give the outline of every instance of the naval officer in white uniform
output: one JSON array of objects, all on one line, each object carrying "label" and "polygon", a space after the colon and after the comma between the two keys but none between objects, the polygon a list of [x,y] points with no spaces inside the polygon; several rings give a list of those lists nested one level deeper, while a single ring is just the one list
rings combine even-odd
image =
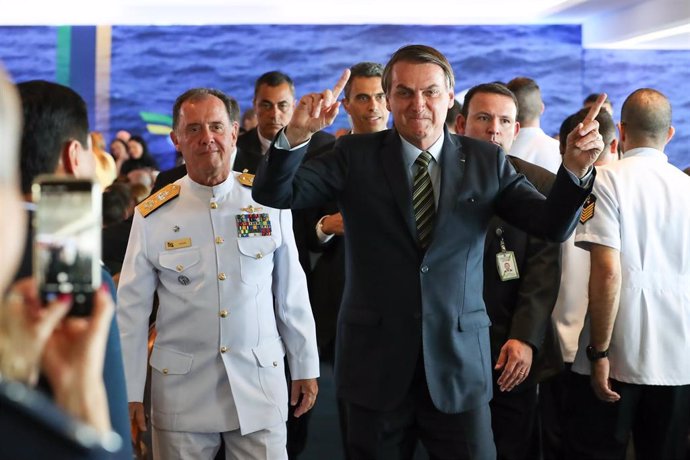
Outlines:
[{"label": "naval officer in white uniform", "polygon": [[150,359],[152,369],[151,400],[154,457],[160,459],[213,459],[224,438],[227,459],[287,459],[285,422],[289,403],[283,366],[285,353],[292,377],[291,404],[299,404],[296,416],[310,410],[316,399],[319,368],[314,322],[310,307],[305,277],[298,261],[289,210],[279,210],[259,205],[251,199],[251,176],[231,172],[239,122],[232,119],[231,100],[219,90],[193,89],[180,96],[174,104],[172,140],[185,159],[188,175],[156,193],[137,208],[121,275],[118,293],[118,321],[121,332],[131,418],[145,428],[143,402],[147,365],[147,334],[154,293],[158,293],[157,335]]},{"label": "naval officer in white uniform", "polygon": [[623,158],[599,169],[592,194],[585,204],[575,238],[576,245],[590,251],[589,305],[586,322],[581,334],[570,379],[566,459],[596,458],[600,459],[625,458],[631,433],[637,459],[685,459],[690,418],[690,320],[690,181],[690,177],[668,162],[664,149],[674,134],[670,101],[661,92],[643,87],[633,92],[623,103],[619,127]]}]

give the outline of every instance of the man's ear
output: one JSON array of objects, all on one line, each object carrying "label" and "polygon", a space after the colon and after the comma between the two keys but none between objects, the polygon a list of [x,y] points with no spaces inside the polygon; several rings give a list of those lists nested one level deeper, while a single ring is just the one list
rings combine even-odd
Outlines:
[{"label": "man's ear", "polygon": [[669,142],[670,142],[673,137],[675,133],[675,128],[672,126],[670,126],[667,133],[667,137],[664,145],[665,145]]},{"label": "man's ear", "polygon": [[231,121],[233,140],[236,142],[239,135],[239,129],[240,127],[239,122],[235,121],[233,121],[232,123]]},{"label": "man's ear", "polygon": [[617,156],[618,150],[618,139],[614,138],[611,143],[609,147],[609,150],[611,154],[616,154]]},{"label": "man's ear", "polygon": [[466,127],[466,121],[465,117],[461,114],[459,114],[456,119],[455,128],[457,134],[461,135],[465,135]]},{"label": "man's ear", "polygon": [[345,111],[349,114],[349,107],[350,103],[348,99],[345,97],[343,97],[341,101],[343,107]]},{"label": "man's ear", "polygon": [[[60,153],[60,160],[61,166],[64,172],[70,175],[75,175],[76,172],[79,166],[79,149],[82,148],[81,144],[76,139],[71,139],[64,144]],[[58,168],[60,168],[59,164]]]},{"label": "man's ear", "polygon": [[170,138],[177,151],[179,151],[178,144],[178,139],[175,133],[175,131],[171,131],[170,134]]}]

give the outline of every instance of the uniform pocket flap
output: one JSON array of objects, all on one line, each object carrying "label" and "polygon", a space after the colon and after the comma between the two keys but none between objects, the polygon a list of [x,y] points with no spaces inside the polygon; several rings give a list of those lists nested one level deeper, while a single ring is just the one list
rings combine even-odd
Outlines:
[{"label": "uniform pocket flap", "polygon": [[150,359],[150,365],[155,369],[164,374],[185,374],[189,372],[191,368],[193,360],[193,355],[172,350],[160,347],[154,345]]},{"label": "uniform pocket flap", "polygon": [[260,367],[279,367],[285,355],[285,352],[282,340],[279,339],[270,343],[262,345],[251,349]]},{"label": "uniform pocket flap", "polygon": [[347,309],[342,311],[343,321],[349,324],[371,326],[379,325],[382,320],[381,316],[379,313],[362,309],[351,308],[353,309]]},{"label": "uniform pocket flap", "polygon": [[159,262],[162,267],[181,272],[188,268],[193,266],[200,262],[201,256],[199,250],[195,248],[191,249],[185,250],[175,250],[163,252],[159,254]]},{"label": "uniform pocket flap", "polygon": [[490,318],[484,310],[479,310],[460,315],[458,321],[458,326],[460,331],[466,331],[489,327],[491,324]]},{"label": "uniform pocket flap", "polygon": [[238,247],[240,252],[244,255],[252,258],[259,259],[266,255],[270,254],[276,250],[276,244],[273,238],[265,236],[263,237],[252,237],[238,238]]}]

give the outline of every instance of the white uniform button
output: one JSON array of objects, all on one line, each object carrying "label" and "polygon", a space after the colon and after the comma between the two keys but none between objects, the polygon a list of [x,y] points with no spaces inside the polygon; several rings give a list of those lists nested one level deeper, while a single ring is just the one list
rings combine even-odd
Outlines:
[{"label": "white uniform button", "polygon": [[221,237],[219,236],[215,238],[215,243],[219,245],[224,243],[224,239]]},{"label": "white uniform button", "polygon": [[211,202],[210,204],[210,208],[212,209],[216,209],[218,208],[218,204],[215,202]]},{"label": "white uniform button", "polygon": [[257,253],[255,257],[257,258],[255,259],[259,259],[263,258],[263,254],[260,252],[258,253]]},{"label": "white uniform button", "polygon": [[222,310],[219,312],[219,316],[222,318],[226,318],[228,315],[228,311],[226,310]]},{"label": "white uniform button", "polygon": [[179,272],[180,272],[184,269],[183,265],[180,264],[176,266],[176,270]]},{"label": "white uniform button", "polygon": [[167,375],[169,372],[168,368],[163,368],[162,370],[163,374]]},{"label": "white uniform button", "polygon": [[227,279],[227,277],[225,273],[221,272],[220,274],[219,272],[218,279],[222,281]]},{"label": "white uniform button", "polygon": [[278,365],[277,361],[273,361],[272,365],[274,366],[272,367],[277,367]]},{"label": "white uniform button", "polygon": [[224,346],[221,346],[220,348],[220,352],[222,353],[226,353],[228,351],[228,347]]}]

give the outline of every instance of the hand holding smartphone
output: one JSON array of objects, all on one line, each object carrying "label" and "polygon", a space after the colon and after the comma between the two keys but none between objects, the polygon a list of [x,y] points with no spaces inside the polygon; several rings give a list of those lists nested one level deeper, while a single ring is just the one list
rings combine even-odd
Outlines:
[{"label": "hand holding smartphone", "polygon": [[36,209],[33,219],[34,240],[33,245],[33,273],[39,285],[39,291],[42,301],[46,303],[54,300],[61,294],[72,294],[73,304],[69,314],[73,316],[87,316],[91,312],[94,293],[101,284],[100,266],[101,252],[101,207],[102,199],[99,187],[95,182],[66,176],[43,175],[38,177],[32,186],[32,194]]}]

